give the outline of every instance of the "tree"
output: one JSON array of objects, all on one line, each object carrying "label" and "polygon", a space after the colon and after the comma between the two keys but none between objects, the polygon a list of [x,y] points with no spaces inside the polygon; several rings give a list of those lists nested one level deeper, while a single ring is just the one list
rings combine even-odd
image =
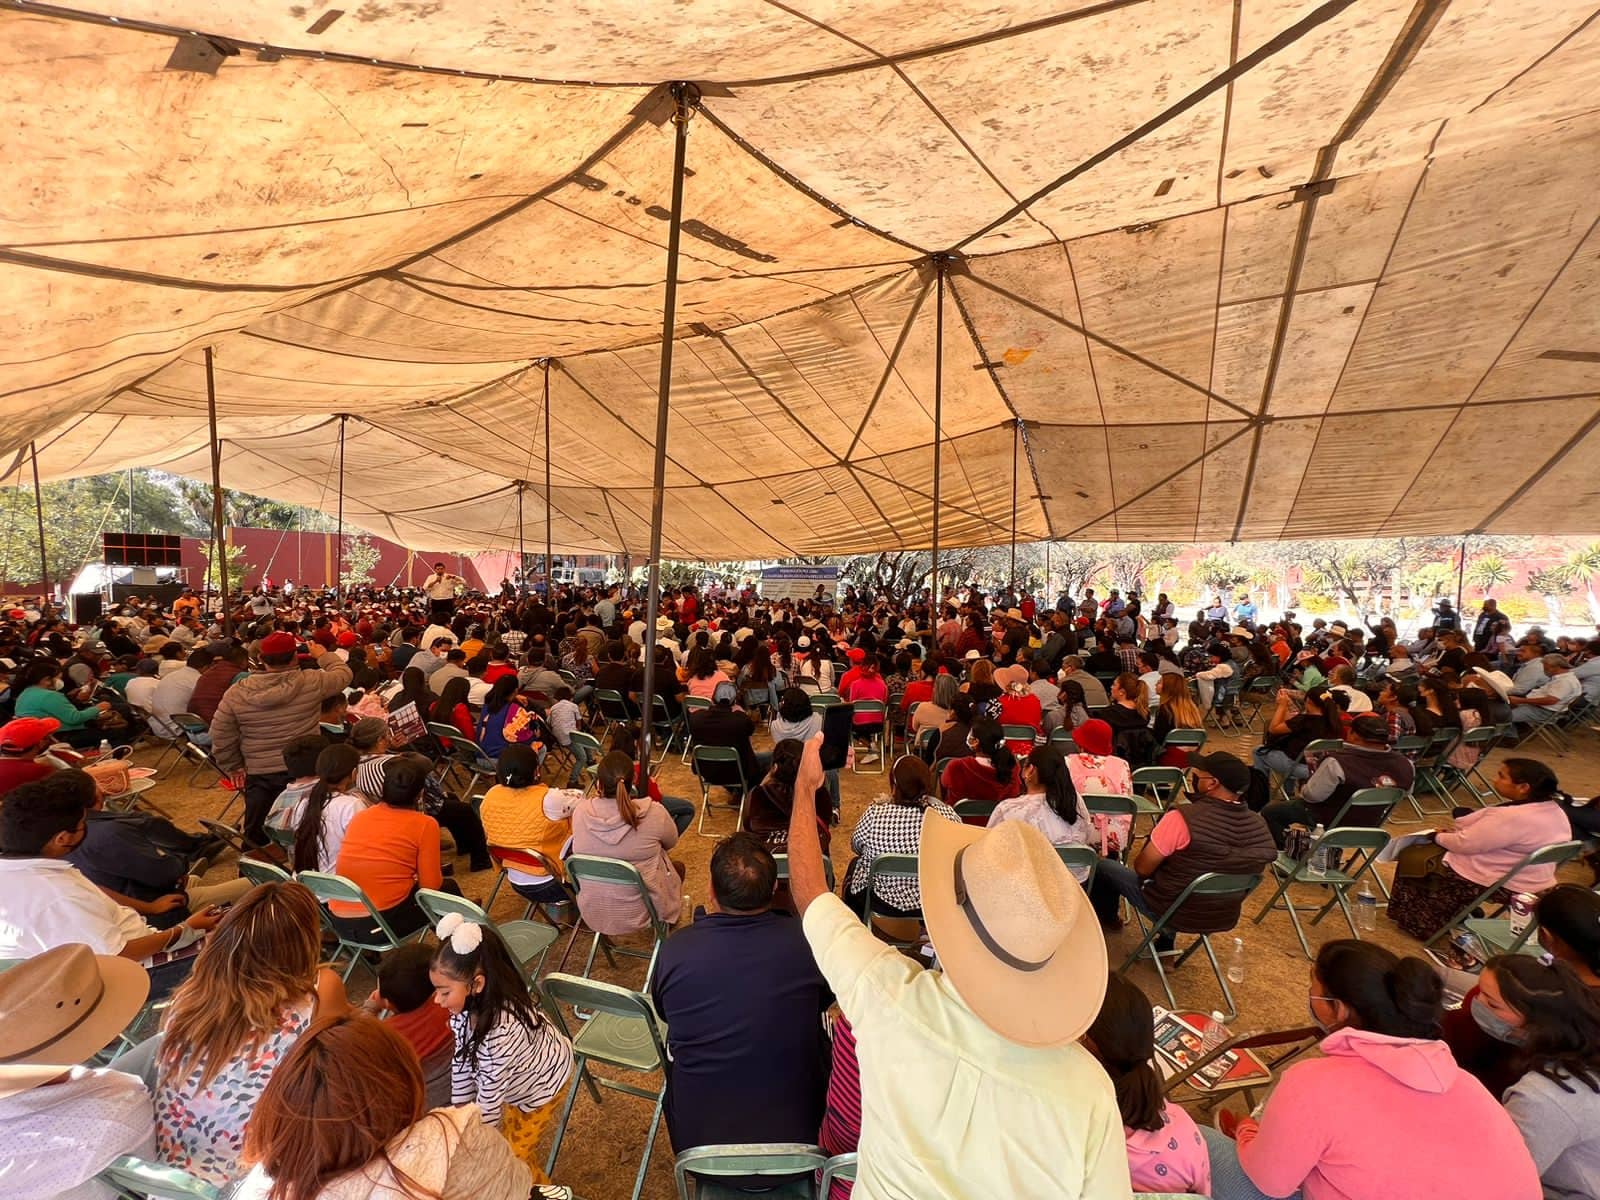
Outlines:
[{"label": "tree", "polygon": [[341,585],[345,591],[375,586],[374,572],[382,553],[365,532],[352,536],[347,535],[343,540]]},{"label": "tree", "polygon": [[[226,546],[224,559],[230,596],[236,596],[242,593],[249,567],[244,561],[244,547],[228,542]],[[214,566],[215,541],[205,540],[200,544],[200,553],[206,564],[205,570],[201,584],[212,590],[218,590],[219,579]]]},{"label": "tree", "polygon": [[1464,579],[1487,598],[1490,592],[1508,583],[1513,577],[1511,570],[1498,554],[1488,554],[1474,560],[1467,565]]},{"label": "tree", "polygon": [[1566,567],[1573,581],[1583,584],[1592,620],[1600,625],[1600,599],[1596,596],[1595,581],[1600,575],[1600,542],[1592,542],[1570,555],[1566,562]]},{"label": "tree", "polygon": [[1192,572],[1197,581],[1219,593],[1230,591],[1249,577],[1251,568],[1230,555],[1213,551],[1196,562]]},{"label": "tree", "polygon": [[1077,598],[1109,566],[1105,544],[1072,542],[1062,543],[1051,542],[1050,547],[1050,579],[1045,587],[1066,592],[1070,597]]},{"label": "tree", "polygon": [[[128,525],[128,472],[46,483],[41,487],[47,561],[52,582],[66,585],[85,563],[101,557],[101,534],[108,530],[125,530]],[[39,545],[32,484],[0,491],[0,579],[33,582],[39,577]],[[133,475],[133,530],[140,532],[187,534],[193,532],[173,491],[152,480],[149,472],[135,471]]]},{"label": "tree", "polygon": [[1531,573],[1528,579],[1528,588],[1545,601],[1551,626],[1562,626],[1562,598],[1573,590],[1573,580],[1571,569],[1563,563],[1550,567],[1542,568]]},{"label": "tree", "polygon": [[1179,553],[1182,548],[1176,543],[1120,543],[1104,548],[1105,566],[1110,575],[1112,585],[1126,592],[1146,593],[1148,577],[1161,573]]}]

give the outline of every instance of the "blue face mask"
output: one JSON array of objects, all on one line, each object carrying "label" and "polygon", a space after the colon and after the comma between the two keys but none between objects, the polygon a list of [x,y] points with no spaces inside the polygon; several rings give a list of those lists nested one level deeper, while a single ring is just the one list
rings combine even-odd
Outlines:
[{"label": "blue face mask", "polygon": [[1514,1026],[1493,1012],[1481,995],[1473,997],[1470,1007],[1472,1017],[1482,1031],[1496,1040],[1513,1045],[1520,1045],[1526,1041],[1526,1033],[1524,1029]]}]

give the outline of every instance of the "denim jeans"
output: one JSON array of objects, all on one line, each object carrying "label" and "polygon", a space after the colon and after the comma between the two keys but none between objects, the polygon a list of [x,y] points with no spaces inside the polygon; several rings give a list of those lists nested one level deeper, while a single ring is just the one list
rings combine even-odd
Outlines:
[{"label": "denim jeans", "polygon": [[673,820],[679,834],[684,834],[693,822],[696,814],[695,805],[690,801],[676,797],[663,795],[661,802],[662,806]]},{"label": "denim jeans", "polygon": [[[1239,1164],[1237,1143],[1212,1127],[1201,1125],[1199,1129],[1206,1142],[1210,1157],[1212,1181],[1212,1200],[1273,1200],[1267,1194],[1256,1188]],[[1298,1200],[1302,1193],[1297,1191],[1286,1200]]]},{"label": "denim jeans", "polygon": [[[1132,868],[1112,858],[1102,858],[1097,868],[1090,892],[1091,903],[1102,923],[1110,923],[1116,919],[1119,900],[1125,899],[1141,913],[1150,918],[1156,917],[1143,893],[1142,880]],[[1161,950],[1171,949],[1175,942],[1175,934],[1165,932],[1157,937],[1155,947]]]},{"label": "denim jeans", "polygon": [[1301,780],[1307,779],[1309,772],[1309,768],[1280,750],[1257,747],[1253,753],[1253,764],[1256,769],[1271,775],[1286,776]]}]

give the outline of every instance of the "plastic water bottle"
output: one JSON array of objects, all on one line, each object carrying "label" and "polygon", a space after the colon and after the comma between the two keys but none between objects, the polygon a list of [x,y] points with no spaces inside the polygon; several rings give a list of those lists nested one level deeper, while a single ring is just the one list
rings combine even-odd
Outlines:
[{"label": "plastic water bottle", "polygon": [[1224,1043],[1228,1039],[1229,1033],[1226,1027],[1224,1015],[1219,1011],[1213,1011],[1202,1035],[1202,1049],[1204,1054],[1208,1054]]},{"label": "plastic water bottle", "polygon": [[113,751],[109,739],[103,738],[99,746],[99,755],[102,757],[109,757]]},{"label": "plastic water bottle", "polygon": [[1317,823],[1311,834],[1313,849],[1307,864],[1307,875],[1314,877],[1322,877],[1325,873],[1326,854],[1324,849],[1318,844],[1325,834],[1325,826],[1321,823]]},{"label": "plastic water bottle", "polygon": [[1356,898],[1357,926],[1361,931],[1371,932],[1377,929],[1378,907],[1377,897],[1371,889],[1370,882],[1364,881],[1362,890]]},{"label": "plastic water bottle", "polygon": [[1226,973],[1229,983],[1238,984],[1243,982],[1245,978],[1245,948],[1242,938],[1234,937],[1233,946],[1228,962]]}]

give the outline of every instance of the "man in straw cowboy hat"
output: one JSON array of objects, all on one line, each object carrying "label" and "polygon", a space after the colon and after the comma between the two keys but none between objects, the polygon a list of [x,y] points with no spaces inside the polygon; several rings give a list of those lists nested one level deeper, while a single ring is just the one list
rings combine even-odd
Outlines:
[{"label": "man in straw cowboy hat", "polygon": [[0,974],[0,1192],[9,1200],[43,1200],[47,1197],[100,1198],[117,1194],[92,1178],[115,1158],[125,1154],[154,1156],[154,1125],[151,1099],[140,1079],[122,1072],[77,1066],[116,1038],[142,1008],[149,990],[148,974],[136,963],[120,957],[98,956],[83,944],[66,944],[41,953]]},{"label": "man in straw cowboy hat", "polygon": [[1084,893],[1043,835],[1022,822],[1005,822],[992,830],[940,821],[924,821],[918,858],[922,911],[941,969],[925,970],[874,936],[825,884],[813,798],[823,777],[819,735],[808,741],[794,790],[789,838],[790,888],[814,957],[854,1030],[860,1066],[863,1115],[856,1200],[915,1195],[921,1200],[987,1195],[1125,1200],[1131,1189],[1121,1120],[1109,1079],[1077,1041],[1096,1016],[1107,984],[1105,942]]}]

